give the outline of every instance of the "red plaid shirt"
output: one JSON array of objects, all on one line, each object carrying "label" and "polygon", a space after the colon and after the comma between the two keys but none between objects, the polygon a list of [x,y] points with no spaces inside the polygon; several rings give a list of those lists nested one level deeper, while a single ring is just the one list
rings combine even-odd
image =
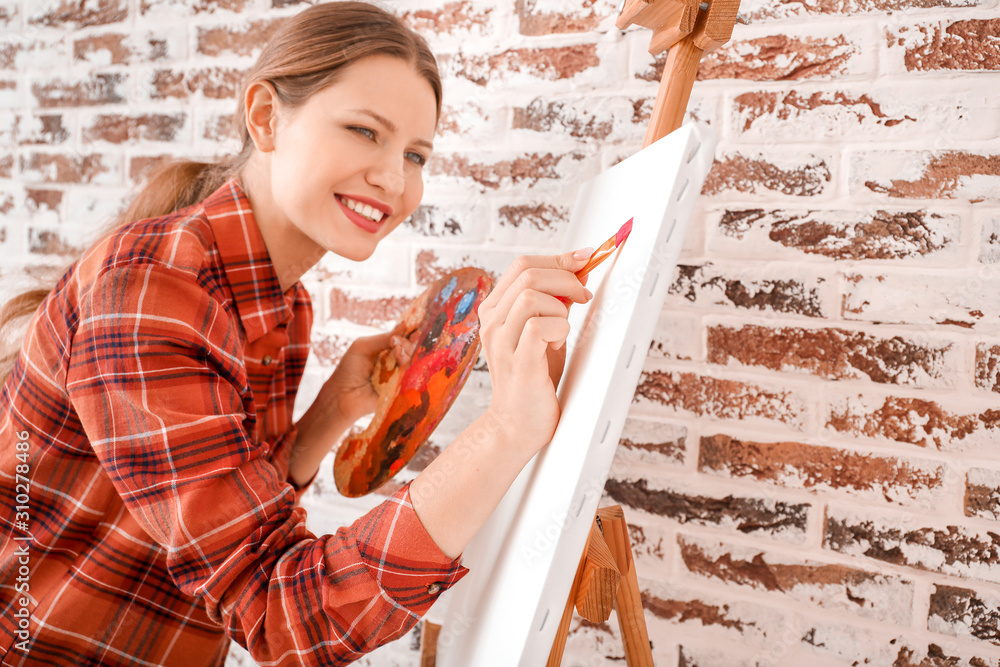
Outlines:
[{"label": "red plaid shirt", "polygon": [[0,395],[0,644],[1,665],[221,665],[231,637],[266,665],[342,665],[409,631],[440,594],[468,571],[438,549],[413,511],[406,486],[346,529],[318,538],[307,530],[298,490],[288,478],[288,457],[296,436],[291,412],[309,349],[312,306],[301,282],[283,294],[246,197],[232,180],[202,203],[164,217],[127,224],[93,247],[63,277],[33,319],[16,364]]}]

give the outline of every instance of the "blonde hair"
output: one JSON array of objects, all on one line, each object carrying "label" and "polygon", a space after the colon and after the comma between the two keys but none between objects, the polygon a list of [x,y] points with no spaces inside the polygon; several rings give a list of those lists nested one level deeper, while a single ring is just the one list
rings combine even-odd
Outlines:
[{"label": "blonde hair", "polygon": [[[282,23],[245,78],[232,123],[242,146],[238,153],[215,163],[174,159],[159,164],[145,177],[145,182],[128,205],[99,236],[103,236],[132,221],[165,215],[203,200],[244,167],[255,149],[245,123],[245,91],[254,82],[267,81],[273,85],[280,101],[291,109],[301,106],[314,94],[334,83],[344,68],[369,56],[386,55],[397,57],[413,64],[418,74],[430,83],[435,94],[438,117],[441,110],[442,86],[436,61],[425,40],[398,17],[377,6],[363,2],[347,1],[314,5],[287,19]],[[34,314],[57,283],[58,278],[48,284],[19,293],[0,308],[0,342],[11,335],[16,321]],[[0,353],[0,386],[6,382],[18,355],[17,345]]]}]

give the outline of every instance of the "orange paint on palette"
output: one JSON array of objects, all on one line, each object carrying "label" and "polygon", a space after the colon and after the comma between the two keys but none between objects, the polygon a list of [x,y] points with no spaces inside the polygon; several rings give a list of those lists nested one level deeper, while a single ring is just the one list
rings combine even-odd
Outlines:
[{"label": "orange paint on palette", "polygon": [[478,308],[493,287],[492,279],[481,269],[463,268],[445,275],[429,287],[409,306],[402,319],[409,338],[417,344],[407,366],[397,366],[390,350],[384,351],[377,359],[372,381],[380,398],[372,421],[364,431],[350,436],[337,451],[334,464],[334,475],[338,490],[345,496],[356,497],[369,493],[385,483],[407,464],[430,435],[456,399],[468,376],[480,350]]}]

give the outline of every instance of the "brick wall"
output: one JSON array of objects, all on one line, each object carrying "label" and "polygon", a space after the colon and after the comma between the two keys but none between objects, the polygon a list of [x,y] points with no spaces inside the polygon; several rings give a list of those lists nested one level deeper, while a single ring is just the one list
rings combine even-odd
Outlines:
[{"label": "brick wall", "polygon": [[[626,506],[657,664],[668,667],[777,665],[1000,666],[1000,396],[1000,19],[996,0],[744,0],[743,11],[755,21],[703,64],[689,111],[722,133],[718,154],[690,232],[606,490],[606,500]],[[516,254],[557,249],[579,181],[639,149],[664,59],[646,54],[647,30],[616,31],[613,0],[399,0],[396,5],[431,40],[445,75],[446,106],[423,207],[366,264],[327,259],[305,278],[316,304],[315,352],[305,382],[300,413],[353,335],[386,325],[438,272],[469,262],[500,273]],[[294,0],[6,0],[0,3],[0,272],[6,284],[60,265],[81,251],[98,223],[114,212],[141,170],[161,155],[216,156],[234,148],[226,127],[240,76],[277,20],[303,6]],[[617,627],[574,621],[565,664],[595,666],[623,664]],[[337,496],[328,466],[306,501],[313,529],[324,532],[350,521],[382,496],[350,501]],[[401,478],[411,478],[488,400],[488,375],[480,368],[426,450]],[[373,665],[417,665],[417,631],[362,662]],[[230,664],[250,664],[235,650]]]}]

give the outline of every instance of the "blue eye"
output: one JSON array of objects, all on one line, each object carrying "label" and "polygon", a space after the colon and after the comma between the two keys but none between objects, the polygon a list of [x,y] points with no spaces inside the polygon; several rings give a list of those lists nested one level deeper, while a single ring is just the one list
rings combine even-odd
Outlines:
[{"label": "blue eye", "polygon": [[372,140],[376,139],[376,134],[374,130],[366,127],[357,126],[353,126],[349,128],[349,129],[362,135]]},{"label": "blue eye", "polygon": [[406,158],[415,164],[419,166],[423,166],[427,163],[427,158],[419,153],[415,152],[406,152]]}]

